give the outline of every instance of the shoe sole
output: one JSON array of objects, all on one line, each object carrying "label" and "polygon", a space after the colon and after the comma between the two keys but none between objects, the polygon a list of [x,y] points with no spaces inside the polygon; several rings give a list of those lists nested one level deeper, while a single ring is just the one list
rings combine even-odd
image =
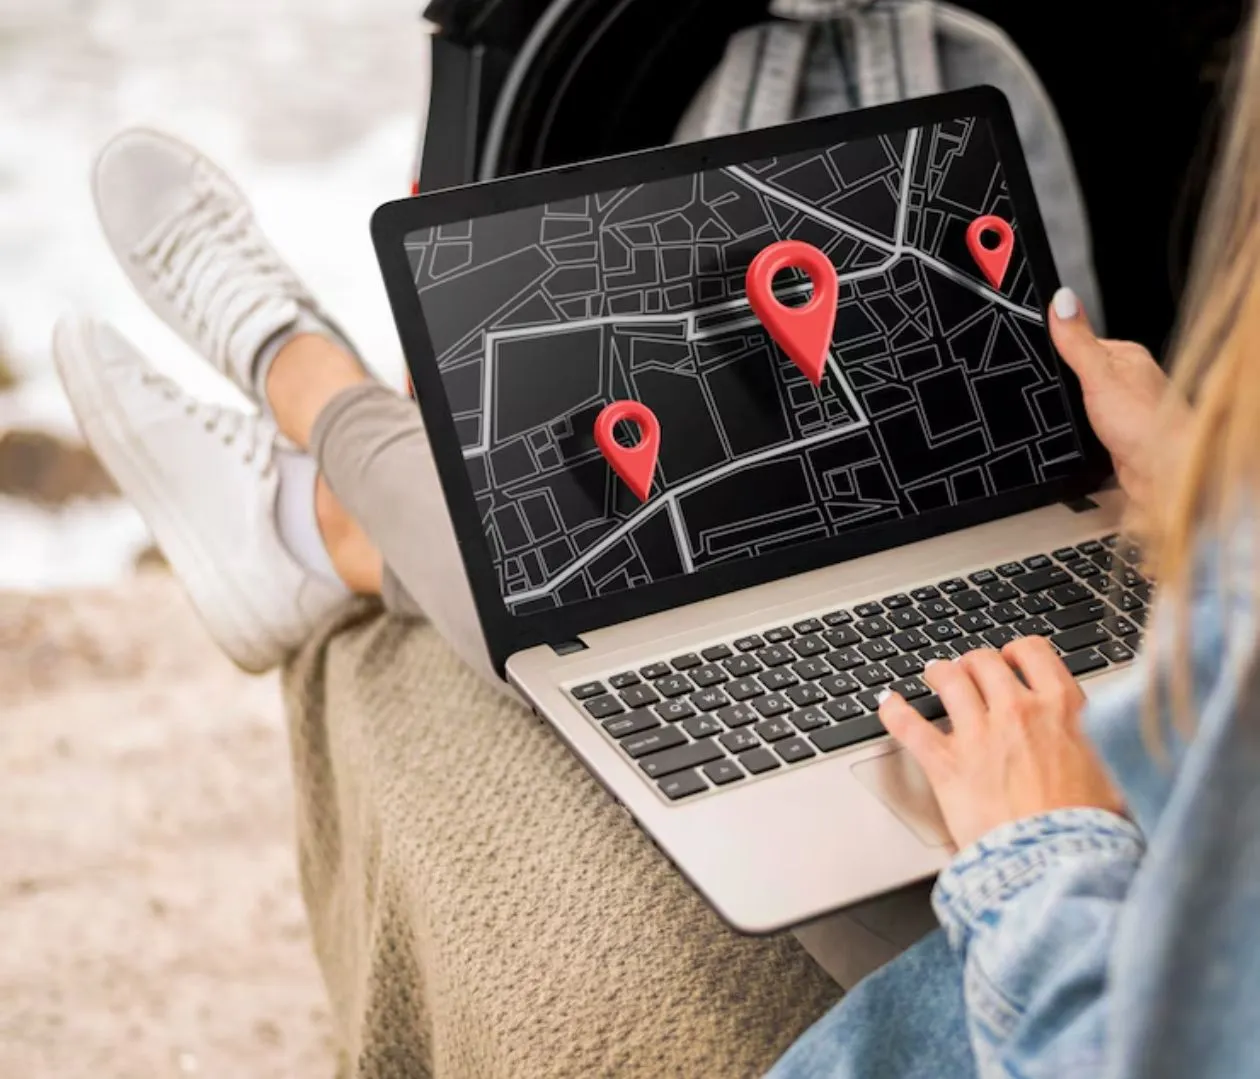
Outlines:
[{"label": "shoe sole", "polygon": [[[278,664],[271,654],[264,658],[257,650],[240,648],[227,642],[248,640],[251,635],[222,603],[225,592],[233,603],[252,613],[259,624],[265,621],[253,608],[249,599],[216,569],[217,560],[211,557],[177,517],[167,511],[165,498],[153,488],[144,455],[137,453],[134,435],[110,408],[89,409],[81,400],[75,386],[87,398],[104,402],[113,399],[108,383],[99,377],[98,365],[91,361],[96,352],[88,342],[84,322],[59,323],[54,335],[54,361],[73,412],[86,440],[144,519],[209,635],[238,667],[251,674],[262,674]],[[96,427],[103,429],[103,438],[94,442],[88,435]]]}]

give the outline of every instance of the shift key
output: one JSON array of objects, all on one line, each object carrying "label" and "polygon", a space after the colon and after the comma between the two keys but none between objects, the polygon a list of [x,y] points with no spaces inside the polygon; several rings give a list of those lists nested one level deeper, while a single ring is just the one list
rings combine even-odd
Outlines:
[{"label": "shift key", "polygon": [[1095,623],[1080,626],[1055,635],[1050,638],[1051,642],[1063,653],[1069,653],[1106,643],[1112,639],[1101,625]]},{"label": "shift key", "polygon": [[1076,677],[1108,666],[1106,659],[1095,648],[1089,648],[1064,657],[1065,664],[1070,672]]},{"label": "shift key", "polygon": [[1044,617],[1057,630],[1066,630],[1091,622],[1096,622],[1108,612],[1101,600],[1094,599],[1075,604],[1065,608],[1048,612]]},{"label": "shift key", "polygon": [[685,744],[687,738],[675,727],[669,726],[626,737],[621,742],[622,749],[632,758],[641,758],[657,752]]},{"label": "shift key", "polygon": [[726,756],[724,752],[711,738],[695,742],[646,756],[639,760],[640,767],[649,777],[658,778],[686,769],[695,767]]}]

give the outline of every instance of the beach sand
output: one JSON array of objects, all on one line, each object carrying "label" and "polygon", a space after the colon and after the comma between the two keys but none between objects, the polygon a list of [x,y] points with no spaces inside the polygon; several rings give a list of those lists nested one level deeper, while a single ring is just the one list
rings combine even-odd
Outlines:
[{"label": "beach sand", "polygon": [[0,1075],[41,1079],[174,1076],[315,1077],[332,1075],[328,1011],[311,948],[297,882],[289,758],[276,677],[246,677],[217,653],[168,573],[153,569],[112,590],[0,596],[0,1040]]}]

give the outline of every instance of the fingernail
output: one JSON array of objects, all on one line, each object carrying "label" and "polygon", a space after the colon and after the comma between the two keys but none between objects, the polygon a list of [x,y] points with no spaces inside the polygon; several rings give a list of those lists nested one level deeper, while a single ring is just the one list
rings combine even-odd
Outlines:
[{"label": "fingernail", "polygon": [[878,705],[882,705],[888,698],[892,696],[892,691],[886,688],[881,690],[876,699]]},{"label": "fingernail", "polygon": [[925,671],[931,668],[935,665],[938,665],[946,661],[939,658],[931,658],[925,665]]},{"label": "fingernail", "polygon": [[1081,310],[1078,298],[1072,289],[1063,287],[1056,291],[1052,299],[1052,305],[1055,315],[1061,320],[1070,320],[1076,318]]}]

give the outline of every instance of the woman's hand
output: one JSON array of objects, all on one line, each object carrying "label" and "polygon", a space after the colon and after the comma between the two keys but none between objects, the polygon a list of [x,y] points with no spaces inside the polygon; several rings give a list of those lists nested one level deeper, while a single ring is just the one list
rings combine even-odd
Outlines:
[{"label": "woman's hand", "polygon": [[1086,410],[1095,433],[1111,455],[1119,482],[1132,501],[1143,505],[1158,486],[1165,463],[1175,459],[1175,448],[1188,419],[1188,406],[1173,396],[1168,379],[1147,349],[1133,342],[1099,340],[1095,335],[1074,294],[1068,289],[1059,289],[1051,306],[1049,328],[1056,348],[1080,380]]},{"label": "woman's hand", "polygon": [[1078,722],[1085,695],[1047,640],[1035,635],[1012,642],[999,653],[991,650],[975,650],[956,660],[930,663],[922,677],[941,699],[953,725],[948,735],[926,720],[898,694],[884,698],[879,713],[882,723],[924,769],[955,843],[960,850],[1000,825],[1057,809],[1089,807],[1123,812],[1123,802]]}]

